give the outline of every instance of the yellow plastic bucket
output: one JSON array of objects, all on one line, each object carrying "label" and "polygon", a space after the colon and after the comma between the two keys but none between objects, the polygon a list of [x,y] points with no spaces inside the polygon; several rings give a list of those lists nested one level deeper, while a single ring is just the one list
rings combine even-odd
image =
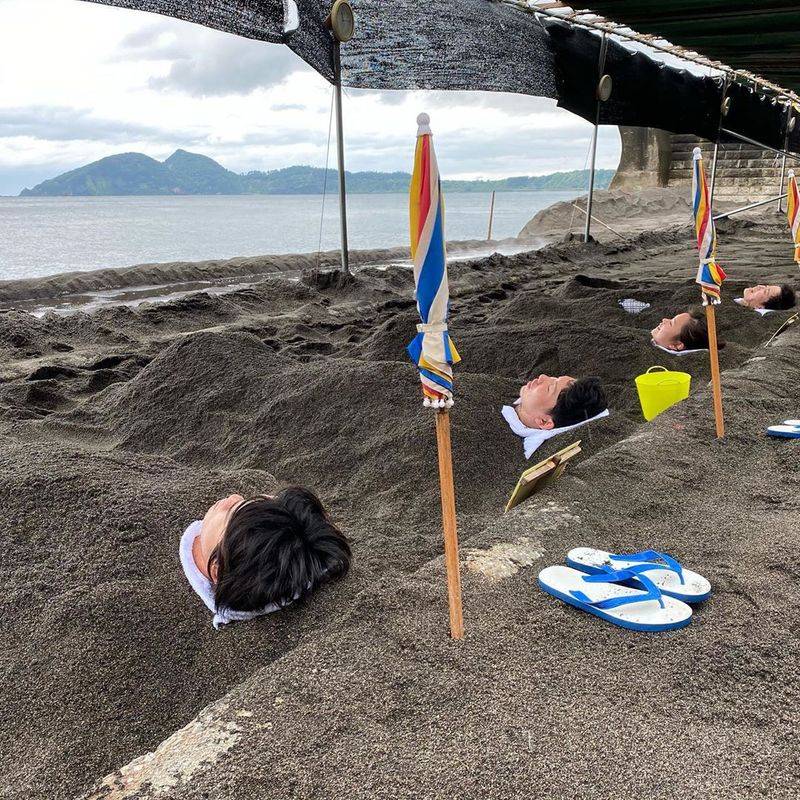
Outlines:
[{"label": "yellow plastic bucket", "polygon": [[691,375],[685,372],[671,371],[662,366],[655,366],[635,378],[636,385],[643,414],[646,421],[650,421],[667,409],[689,396],[691,381]]}]

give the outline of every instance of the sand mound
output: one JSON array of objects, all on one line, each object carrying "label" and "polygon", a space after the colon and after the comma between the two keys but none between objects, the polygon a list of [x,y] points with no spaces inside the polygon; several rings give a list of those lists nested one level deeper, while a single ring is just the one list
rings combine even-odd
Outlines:
[{"label": "sand mound", "polygon": [[[446,638],[434,427],[403,349],[414,332],[409,270],[367,268],[351,282],[317,272],[290,283],[273,277],[220,298],[200,292],[175,303],[37,320],[23,314],[0,315],[4,365],[0,393],[0,513],[3,647],[0,746],[0,794],[14,800],[72,800],[100,778],[164,743],[157,753],[109,780],[105,797],[176,798],[352,797],[551,796],[556,782],[565,796],[616,797],[620,775],[641,796],[751,798],[756,790],[786,798],[796,752],[792,698],[798,689],[794,525],[800,481],[795,446],[768,441],[760,432],[797,402],[799,341],[792,328],[770,349],[760,348],[786,317],[761,318],[728,302],[719,311],[729,433],[724,442],[713,440],[706,357],[673,360],[648,345],[650,327],[697,298],[692,242],[670,230],[615,243],[553,245],[539,252],[453,263],[453,336],[465,359],[458,369],[453,441],[469,639],[455,649]],[[234,490],[253,494],[296,480],[316,487],[354,543],[355,570],[302,606],[218,633],[181,574],[176,554],[179,534],[215,499]],[[595,542],[616,549],[662,546],[709,574],[718,593],[688,631],[664,639],[621,634],[556,604],[533,589],[537,565],[558,560],[573,545]],[[498,412],[529,375],[600,374],[608,389],[613,416],[581,432],[584,453],[556,487],[504,517],[500,510],[525,461]],[[723,252],[735,268],[725,294],[732,297],[748,278],[772,281],[793,273],[790,249],[770,226],[732,228]],[[650,425],[643,425],[633,384],[635,374],[664,361],[692,374],[694,395]],[[652,309],[633,317],[617,306],[624,296],[652,302]],[[555,439],[541,450],[542,457],[569,442]]]},{"label": "sand mound", "polygon": [[[691,224],[690,190],[688,186],[662,188],[647,188],[631,192],[623,190],[599,190],[594,193],[592,214],[595,219],[592,224],[591,233],[594,238],[606,242],[621,240],[616,234],[642,233],[660,231],[677,226],[682,228]],[[565,235],[569,232],[582,236],[585,224],[585,213],[575,208],[586,209],[586,196],[574,200],[563,201],[550,206],[537,213],[520,231],[519,237]],[[716,211],[728,211],[738,204],[729,202],[717,202]],[[755,224],[751,221],[736,217],[726,224],[740,225]],[[677,234],[685,240],[685,231]],[[763,209],[758,214],[763,219]]]}]

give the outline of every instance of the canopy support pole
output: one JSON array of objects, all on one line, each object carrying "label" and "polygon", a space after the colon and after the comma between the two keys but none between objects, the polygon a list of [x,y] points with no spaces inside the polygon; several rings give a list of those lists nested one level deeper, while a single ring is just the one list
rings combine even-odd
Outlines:
[{"label": "canopy support pole", "polygon": [[337,152],[339,184],[340,227],[341,235],[341,258],[342,270],[345,275],[350,275],[347,221],[346,194],[343,130],[342,97],[341,63],[340,58],[340,44],[337,40],[333,42],[334,79],[337,135]]},{"label": "canopy support pole", "polygon": [[460,567],[456,520],[455,493],[453,475],[449,412],[446,408],[437,411],[435,415],[439,468],[446,569],[447,573],[449,614],[451,638],[459,640],[464,638],[461,592]]},{"label": "canopy support pole", "polygon": [[490,207],[488,228],[487,237],[487,241],[491,240],[492,238],[493,218],[495,202],[495,190],[492,191]]},{"label": "canopy support pole", "polygon": [[709,210],[713,209],[713,202],[715,187],[719,148],[720,133],[722,129],[722,121],[727,112],[729,101],[726,101],[728,84],[728,75],[724,76],[722,86],[722,94],[723,100],[720,112],[717,134],[714,145],[711,173],[710,189]]},{"label": "canopy support pole", "polygon": [[725,218],[727,218],[735,214],[777,201],[780,201],[787,196],[788,192],[785,192],[779,196],[775,196],[740,207],[727,212],[724,212],[713,216],[714,221]]},{"label": "canopy support pole", "polygon": [[761,149],[769,151],[786,157],[795,161],[800,162],[800,155],[789,152],[789,151],[776,148],[769,146],[725,128],[721,128],[719,132],[736,139],[750,144]]},{"label": "canopy support pole", "polygon": [[607,37],[605,31],[602,35],[598,64],[598,84],[596,87],[596,113],[591,148],[590,179],[587,201],[586,218],[584,234],[584,242],[588,243],[590,239],[593,197],[596,168],[596,154],[600,120],[601,102],[599,95],[599,82],[604,70],[607,48]]},{"label": "canopy support pole", "polygon": [[[782,201],[784,194],[786,163],[787,157],[785,152],[784,152],[782,156],[778,205],[777,212],[782,213]],[[791,119],[791,103],[787,103],[787,109],[786,130],[784,142],[784,151],[789,151],[788,150],[789,130],[789,123]]]},{"label": "canopy support pole", "polygon": [[[587,208],[584,235],[584,242],[589,242],[590,236],[595,175],[596,154],[598,130],[598,123],[596,122],[594,127],[591,148],[591,158],[589,187],[587,201]],[[599,109],[597,115],[599,118]]]},{"label": "canopy support pole", "polygon": [[719,146],[717,141],[714,145],[711,169],[711,174],[709,192],[709,206],[713,208],[713,200],[714,196]]}]

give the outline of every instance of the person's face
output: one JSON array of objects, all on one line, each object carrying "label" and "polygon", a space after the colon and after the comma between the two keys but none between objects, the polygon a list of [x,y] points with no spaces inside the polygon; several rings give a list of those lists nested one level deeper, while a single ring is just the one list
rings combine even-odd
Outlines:
[{"label": "person's face", "polygon": [[781,289],[779,285],[758,285],[744,289],[743,298],[747,306],[751,308],[764,308],[767,302],[772,299],[776,298],[780,295]]},{"label": "person's face", "polygon": [[559,394],[574,383],[575,379],[569,376],[552,377],[543,374],[521,386],[519,400],[516,407],[518,418],[526,427],[549,430],[555,426],[551,415]]},{"label": "person's face", "polygon": [[651,331],[652,340],[657,344],[667,349],[679,351],[684,349],[684,345],[679,338],[686,324],[690,322],[691,316],[689,313],[685,312],[677,315],[672,318],[664,318],[658,326]]},{"label": "person's face", "polygon": [[204,568],[214,549],[221,541],[234,510],[244,502],[244,498],[236,493],[218,501],[209,508],[203,519],[199,539],[200,557]]}]

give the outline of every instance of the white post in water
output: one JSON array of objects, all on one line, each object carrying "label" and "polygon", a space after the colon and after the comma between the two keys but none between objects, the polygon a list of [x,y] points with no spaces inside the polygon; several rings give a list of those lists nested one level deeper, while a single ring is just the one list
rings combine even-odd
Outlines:
[{"label": "white post in water", "polygon": [[340,47],[338,39],[334,44],[335,99],[337,135],[337,152],[339,183],[339,195],[341,242],[341,259],[342,269],[345,274],[350,274],[349,262],[347,220],[346,199],[346,188],[343,133],[342,98]]},{"label": "white post in water", "polygon": [[595,182],[596,154],[600,120],[601,103],[606,101],[610,97],[611,91],[611,80],[610,76],[603,74],[604,70],[607,47],[606,33],[602,33],[598,66],[598,83],[596,89],[596,115],[591,147],[590,180],[587,201],[586,218],[584,236],[584,241],[588,242],[590,238],[594,184]]}]

